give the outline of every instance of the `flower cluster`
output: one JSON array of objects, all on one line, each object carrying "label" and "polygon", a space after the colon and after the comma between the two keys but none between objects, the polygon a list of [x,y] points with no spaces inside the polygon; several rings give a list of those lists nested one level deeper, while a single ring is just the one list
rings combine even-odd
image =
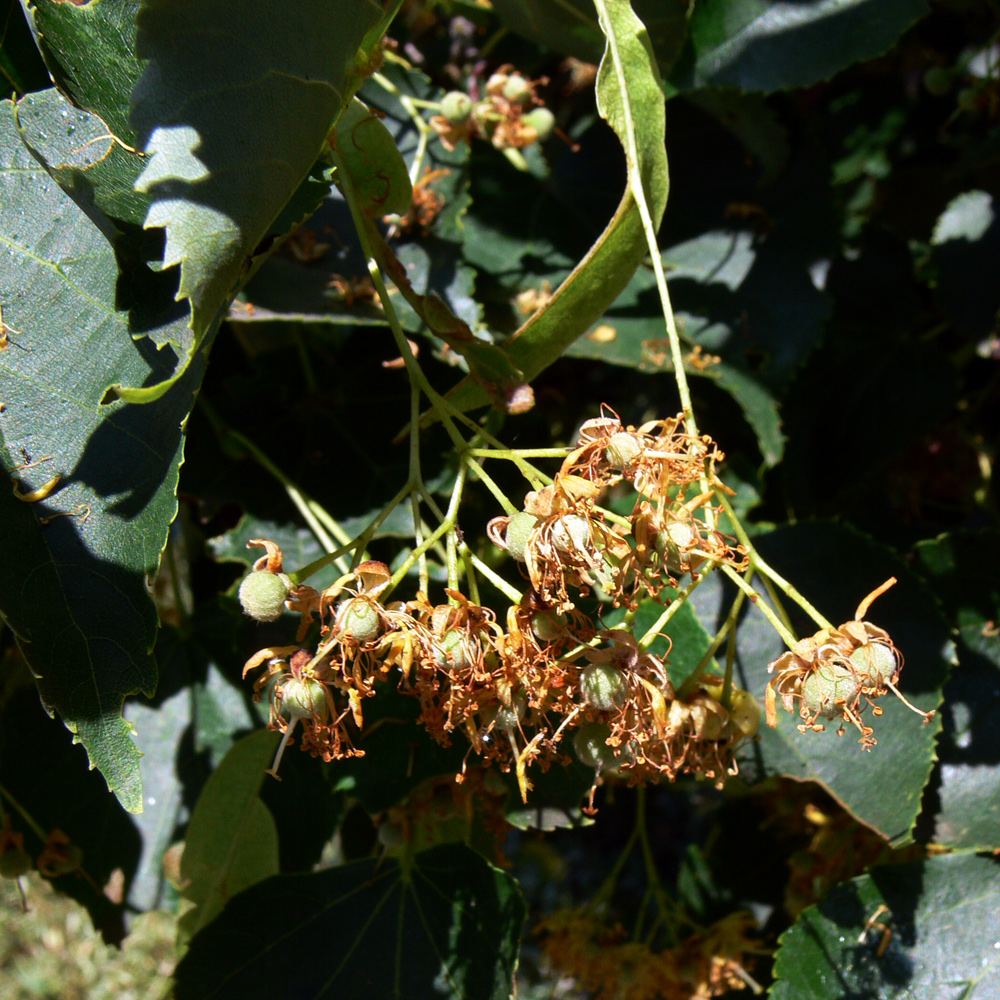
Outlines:
[{"label": "flower cluster", "polygon": [[474,138],[487,139],[498,149],[519,149],[548,138],[555,126],[554,115],[542,103],[536,92],[537,85],[546,81],[532,81],[513,71],[512,66],[504,66],[489,77],[484,88],[484,97],[478,101],[466,93],[457,90],[447,93],[441,103],[441,113],[431,118],[430,123],[447,149],[454,150],[460,142],[469,142]]},{"label": "flower cluster", "polygon": [[750,913],[739,911],[689,937],[677,946],[656,951],[644,942],[630,940],[621,926],[608,926],[587,909],[558,910],[536,926],[536,933],[543,936],[542,949],[547,962],[559,973],[572,979],[578,989],[599,1000],[707,1000],[747,986],[757,987],[746,969],[752,955],[762,950],[747,937],[756,922]]},{"label": "flower cluster", "polygon": [[796,704],[803,722],[797,726],[800,732],[825,730],[825,725],[818,720],[839,720],[838,735],[843,735],[847,721],[860,732],[859,742],[867,751],[877,744],[872,727],[862,722],[861,713],[870,706],[875,717],[882,715],[882,708],[873,702],[890,690],[928,724],[935,713],[921,711],[907,701],[896,686],[903,663],[902,655],[884,630],[863,619],[872,601],[897,582],[891,578],[861,601],[853,620],[834,628],[823,628],[769,664],[768,671],[775,674],[766,688],[766,714],[769,725],[776,725],[776,703],[779,698],[786,711],[792,711]]}]

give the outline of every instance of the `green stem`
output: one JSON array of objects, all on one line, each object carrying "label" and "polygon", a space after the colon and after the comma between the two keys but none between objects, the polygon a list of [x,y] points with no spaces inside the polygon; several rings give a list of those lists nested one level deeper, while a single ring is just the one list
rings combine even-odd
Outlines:
[{"label": "green stem", "polygon": [[744,591],[754,605],[761,611],[789,649],[793,649],[798,641],[792,633],[785,626],[775,613],[765,601],[760,600],[761,595],[745,581],[743,577],[729,566],[724,564],[720,568],[740,589]]},{"label": "green stem", "polygon": [[7,799],[12,808],[17,812],[36,835],[43,843],[47,842],[48,838],[46,833],[30,814],[8,790],[0,783],[0,795]]},{"label": "green stem", "polygon": [[[689,676],[683,682],[677,692],[678,699],[685,700],[694,692],[695,686],[713,661],[719,648],[728,636],[735,635],[735,625],[740,609],[745,598],[744,591],[739,591],[731,606],[725,622],[712,641],[702,658]],[[728,703],[723,701],[724,706],[728,708]]]},{"label": "green stem", "polygon": [[459,551],[465,559],[471,562],[474,568],[515,604],[519,604],[523,598],[523,594],[501,577],[491,568],[470,550],[466,544],[462,543],[459,547]]},{"label": "green stem", "polygon": [[752,568],[758,570],[765,578],[765,585],[774,600],[788,632],[792,631],[791,624],[783,607],[770,588],[771,581],[790,599],[796,603],[822,628],[834,628],[831,623],[791,584],[773,569],[758,553],[736,514],[729,499],[720,490],[716,494],[721,503],[737,537],[747,550]]},{"label": "green stem", "polygon": [[700,571],[665,609],[660,616],[646,632],[639,641],[640,648],[646,649],[650,646],[662,629],[684,604],[690,595],[707,577],[716,564],[711,564],[707,569]]}]

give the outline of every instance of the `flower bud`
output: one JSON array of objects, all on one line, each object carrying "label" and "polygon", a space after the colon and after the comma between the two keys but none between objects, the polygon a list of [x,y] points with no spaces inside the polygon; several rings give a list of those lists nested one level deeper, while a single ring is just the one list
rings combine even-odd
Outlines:
[{"label": "flower bud", "polygon": [[446,93],[441,102],[441,114],[449,124],[457,126],[465,123],[472,114],[474,103],[469,95],[460,91],[451,91]]}]

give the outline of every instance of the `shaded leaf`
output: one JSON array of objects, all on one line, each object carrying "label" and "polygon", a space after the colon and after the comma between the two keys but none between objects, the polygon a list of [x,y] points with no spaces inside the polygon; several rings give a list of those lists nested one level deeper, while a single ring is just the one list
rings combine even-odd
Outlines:
[{"label": "shaded leaf", "polygon": [[918,571],[929,581],[949,620],[958,631],[958,667],[944,688],[943,732],[938,751],[939,781],[927,803],[934,842],[958,848],[994,849],[1000,845],[1000,635],[996,632],[1000,616],[1000,593],[994,577],[982,572],[982,566],[996,566],[1000,557],[1000,535],[995,531],[949,533],[914,546]]},{"label": "shaded leaf", "polygon": [[770,91],[806,86],[830,77],[855,62],[876,57],[890,48],[908,27],[929,11],[925,0],[802,0],[793,3],[782,0],[721,0],[708,4],[694,4],[690,20],[688,51],[682,56],[670,82],[684,89],[708,86],[729,86],[745,90]]},{"label": "shaded leaf", "polygon": [[993,859],[965,855],[952,855],[882,867],[834,888],[821,903],[804,911],[794,926],[782,936],[775,966],[777,981],[769,994],[775,1000],[869,998],[933,997],[940,1000],[986,1000],[1000,989],[1000,870]]},{"label": "shaded leaf", "polygon": [[996,262],[1000,256],[1000,222],[993,198],[985,191],[974,190],[966,192],[952,200],[937,221],[932,238],[933,258],[938,270],[936,292],[946,313],[958,329],[971,338],[982,340],[995,330],[1000,302],[1000,291],[994,278]]},{"label": "shaded leaf", "polygon": [[346,997],[476,1000],[505,1000],[512,992],[524,906],[514,880],[462,845],[447,845],[419,854],[407,868],[390,859],[369,859],[315,873],[271,878],[241,894],[210,927],[197,936],[175,972],[177,1000],[244,998],[248,995],[306,996],[319,1000]]},{"label": "shaded leaf", "polygon": [[[132,119],[137,144],[149,157],[135,187],[151,195],[152,204],[143,225],[167,230],[163,266],[182,265],[178,296],[192,301],[191,342],[182,345],[181,371],[204,341],[213,322],[247,276],[259,246],[316,161],[328,131],[350,95],[356,52],[369,29],[380,21],[381,8],[361,0],[331,5],[317,2],[291,7],[255,0],[234,20],[226,3],[189,0],[145,0],[138,15],[137,53],[149,62],[134,90]],[[144,400],[163,390],[163,385],[145,391]]]},{"label": "shaded leaf", "polygon": [[233,895],[278,872],[278,843],[274,820],[259,794],[279,742],[278,734],[259,729],[237,742],[212,774],[201,794],[187,830],[180,864],[182,896],[196,905],[180,917],[179,930],[182,940],[188,940],[214,919]]},{"label": "shaded leaf", "polygon": [[[157,678],[152,653],[158,618],[145,586],[146,575],[155,571],[176,508],[175,489],[182,452],[182,429],[203,372],[200,362],[148,411],[121,403],[100,406],[107,385],[117,379],[137,384],[160,381],[173,367],[173,359],[134,342],[125,316],[115,309],[117,268],[112,250],[95,227],[49,178],[17,138],[10,104],[4,104],[0,124],[0,233],[6,246],[0,277],[0,296],[11,343],[0,359],[4,375],[4,410],[0,417],[5,469],[18,478],[22,495],[47,486],[48,496],[29,504],[5,490],[0,531],[4,536],[3,611],[36,675],[44,704],[60,714],[126,808],[138,812],[142,802],[137,749],[120,711],[124,697],[141,690],[151,695]],[[27,454],[38,464],[22,470]]]},{"label": "shaded leaf", "polygon": [[[126,894],[142,877],[140,852],[144,849],[132,820],[108,794],[102,777],[88,769],[87,756],[58,722],[47,717],[40,705],[27,669],[23,689],[12,691],[0,714],[0,783],[47,833],[60,829],[81,852],[81,866],[87,877],[75,871],[50,880],[57,890],[70,896],[86,908],[94,925],[106,942],[119,944],[127,932],[127,911],[121,903],[112,903],[102,890],[117,867],[122,870]],[[24,835],[26,851],[36,860],[44,844],[6,797],[2,803],[14,829]],[[11,658],[4,658],[5,684],[14,686]]]},{"label": "shaded leaf", "polygon": [[[858,744],[858,733],[849,725],[843,737],[837,737],[835,721],[827,724],[826,732],[798,732],[799,715],[779,710],[776,730],[762,724],[759,741],[739,751],[740,774],[751,783],[773,774],[820,782],[848,811],[895,844],[907,842],[919,809],[923,789],[930,776],[940,715],[927,725],[890,693],[878,701],[885,714],[875,719],[868,710],[864,716],[874,728],[878,744],[867,754]],[[835,524],[816,522],[784,527],[754,539],[764,559],[794,584],[835,624],[851,620],[861,597],[892,575],[900,582],[874,604],[867,619],[888,631],[905,658],[899,686],[902,692],[923,711],[938,707],[953,650],[945,627],[931,595],[898,560],[863,537]],[[737,635],[737,674],[740,686],[755,693],[763,706],[768,664],[784,651],[784,645],[760,612],[751,607],[743,616]],[[711,632],[722,624],[732,596],[724,600],[718,581],[708,580],[692,597]],[[800,635],[811,635],[817,628],[786,599],[785,604]],[[887,775],[891,775],[892,795],[885,794]]]}]

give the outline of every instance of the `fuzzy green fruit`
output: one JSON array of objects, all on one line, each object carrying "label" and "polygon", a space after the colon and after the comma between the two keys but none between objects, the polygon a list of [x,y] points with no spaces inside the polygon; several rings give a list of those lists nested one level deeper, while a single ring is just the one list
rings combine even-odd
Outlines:
[{"label": "fuzzy green fruit", "polygon": [[450,91],[441,99],[441,114],[450,125],[462,125],[467,121],[473,112],[474,102],[468,94],[460,91]]},{"label": "fuzzy green fruit", "polygon": [[604,458],[611,467],[619,471],[623,471],[641,454],[641,445],[634,435],[626,432],[616,432],[610,439],[604,451]]},{"label": "fuzzy green fruit", "polygon": [[534,614],[531,624],[532,632],[539,641],[548,643],[556,641],[561,636],[568,621],[567,616],[553,611],[545,611]]},{"label": "fuzzy green fruit", "polygon": [[504,98],[509,102],[526,106],[532,98],[532,90],[530,82],[519,74],[514,73],[509,75],[504,83],[502,91]]},{"label": "fuzzy green fruit", "polygon": [[886,681],[891,681],[898,666],[897,658],[892,648],[882,643],[870,642],[857,648],[850,656],[850,661],[856,668],[862,680],[862,686],[867,687],[884,686]]},{"label": "fuzzy green fruit", "polygon": [[852,704],[860,694],[860,684],[854,674],[849,668],[836,664],[821,664],[803,680],[801,691],[802,704],[811,716],[832,719],[843,715],[843,706]]},{"label": "fuzzy green fruit", "polygon": [[527,710],[527,699],[522,691],[514,695],[510,707],[501,705],[497,708],[493,719],[494,727],[508,733],[516,731]]},{"label": "fuzzy green fruit", "polygon": [[575,514],[566,514],[561,517],[552,525],[551,540],[555,548],[563,553],[586,552],[591,546],[591,533],[588,518]]},{"label": "fuzzy green fruit", "polygon": [[282,688],[282,708],[292,719],[327,718],[328,709],[324,686],[315,680],[291,678]]},{"label": "fuzzy green fruit", "polygon": [[521,563],[525,560],[525,553],[529,538],[532,531],[537,523],[537,518],[529,513],[522,511],[511,516],[506,530],[505,539],[507,549],[511,556]]},{"label": "fuzzy green fruit", "polygon": [[587,704],[601,711],[609,711],[620,706],[624,702],[625,690],[625,682],[621,671],[609,664],[593,664],[584,669],[581,676],[580,688],[581,696]]},{"label": "fuzzy green fruit", "polygon": [[573,745],[577,758],[586,766],[604,770],[613,770],[617,768],[618,762],[613,749],[605,742],[611,733],[610,727],[603,723],[596,722],[583,725],[576,732],[573,739]]},{"label": "fuzzy green fruit", "polygon": [[342,635],[349,636],[359,643],[366,643],[372,641],[381,633],[381,622],[377,611],[369,602],[359,598],[352,598],[340,604],[337,610],[336,621]]},{"label": "fuzzy green fruit", "polygon": [[457,629],[452,629],[445,633],[441,640],[434,643],[434,653],[435,659],[439,666],[446,668],[450,666],[460,671],[468,669],[472,662],[464,642],[465,633]]},{"label": "fuzzy green fruit", "polygon": [[284,608],[284,604],[291,589],[291,580],[287,575],[273,573],[267,570],[258,570],[250,573],[242,582],[239,589],[239,597],[244,613],[258,621],[265,622],[273,621],[280,617]]}]

